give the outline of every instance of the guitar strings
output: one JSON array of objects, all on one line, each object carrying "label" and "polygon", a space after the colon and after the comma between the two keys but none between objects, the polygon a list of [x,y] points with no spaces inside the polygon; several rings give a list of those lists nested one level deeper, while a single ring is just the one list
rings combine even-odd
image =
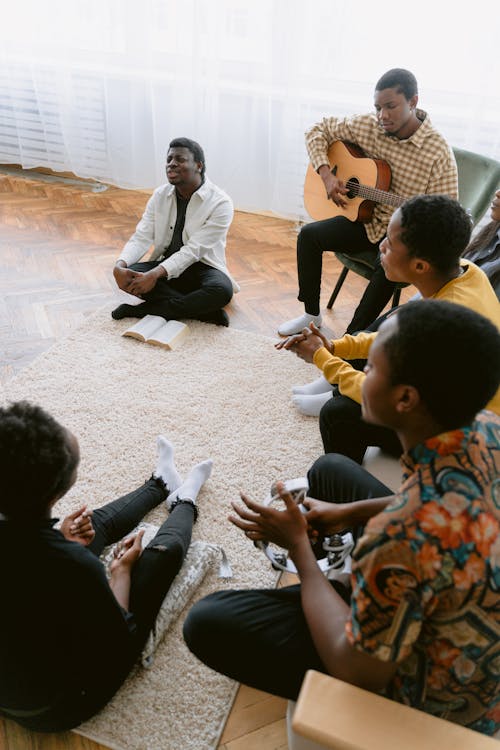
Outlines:
[{"label": "guitar strings", "polygon": [[381,203],[392,206],[399,207],[405,200],[394,194],[364,185],[355,180],[349,179],[345,184],[347,189],[354,192],[358,196]]}]

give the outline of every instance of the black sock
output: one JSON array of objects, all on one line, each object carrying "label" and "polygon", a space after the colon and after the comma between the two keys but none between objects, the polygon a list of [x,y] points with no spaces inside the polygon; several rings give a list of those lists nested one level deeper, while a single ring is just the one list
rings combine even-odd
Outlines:
[{"label": "black sock", "polygon": [[124,303],[115,308],[111,313],[112,319],[119,320],[128,317],[142,318],[150,312],[147,309],[147,303],[142,303],[138,305],[133,305]]},{"label": "black sock", "polygon": [[229,327],[229,317],[223,308],[213,311],[209,313],[196,315],[196,319],[197,319],[203,322],[212,323],[219,326]]}]

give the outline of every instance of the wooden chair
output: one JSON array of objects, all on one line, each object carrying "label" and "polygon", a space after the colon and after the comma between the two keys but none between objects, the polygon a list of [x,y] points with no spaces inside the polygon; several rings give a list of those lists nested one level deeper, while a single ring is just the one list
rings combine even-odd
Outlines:
[{"label": "wooden chair", "polygon": [[307,673],[294,711],[289,711],[289,750],[423,750],[466,750],[499,750],[498,737],[492,738],[380,696],[321,673],[312,670]]}]

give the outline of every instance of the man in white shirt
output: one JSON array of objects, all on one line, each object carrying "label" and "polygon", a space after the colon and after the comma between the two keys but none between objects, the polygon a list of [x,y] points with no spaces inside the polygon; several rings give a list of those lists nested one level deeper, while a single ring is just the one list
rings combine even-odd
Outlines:
[{"label": "man in white shirt", "polygon": [[[225,326],[229,326],[229,319],[223,308],[239,288],[230,275],[226,265],[225,250],[227,233],[233,217],[233,206],[230,197],[205,177],[205,159],[201,145],[187,138],[177,138],[170,142],[166,160],[166,174],[168,182],[155,190],[134,233],[123,249],[112,272],[120,289],[143,300],[139,305],[121,304],[112,313],[112,318],[136,317],[141,318],[148,314],[158,315],[167,319],[192,318]],[[137,263],[149,250],[152,244],[154,248],[148,261]]]}]

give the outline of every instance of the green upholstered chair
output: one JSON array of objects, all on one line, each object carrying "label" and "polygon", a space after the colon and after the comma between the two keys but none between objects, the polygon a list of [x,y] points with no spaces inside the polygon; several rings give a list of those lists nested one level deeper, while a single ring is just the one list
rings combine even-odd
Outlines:
[{"label": "green upholstered chair", "polygon": [[500,163],[494,159],[459,148],[453,148],[458,170],[459,194],[459,200],[462,206],[470,212],[474,227],[480,221],[490,204],[494,193],[500,185]]},{"label": "green upholstered chair", "polygon": [[[453,148],[458,170],[459,196],[460,203],[470,214],[474,226],[479,222],[490,204],[493,194],[500,184],[500,163],[494,159],[459,148]],[[336,256],[344,266],[326,308],[331,309],[350,269],[369,280],[373,272],[376,254],[371,251],[367,251],[353,256],[343,252],[335,252]],[[392,300],[393,307],[399,304],[401,290],[406,284],[398,284],[395,289]]]}]

